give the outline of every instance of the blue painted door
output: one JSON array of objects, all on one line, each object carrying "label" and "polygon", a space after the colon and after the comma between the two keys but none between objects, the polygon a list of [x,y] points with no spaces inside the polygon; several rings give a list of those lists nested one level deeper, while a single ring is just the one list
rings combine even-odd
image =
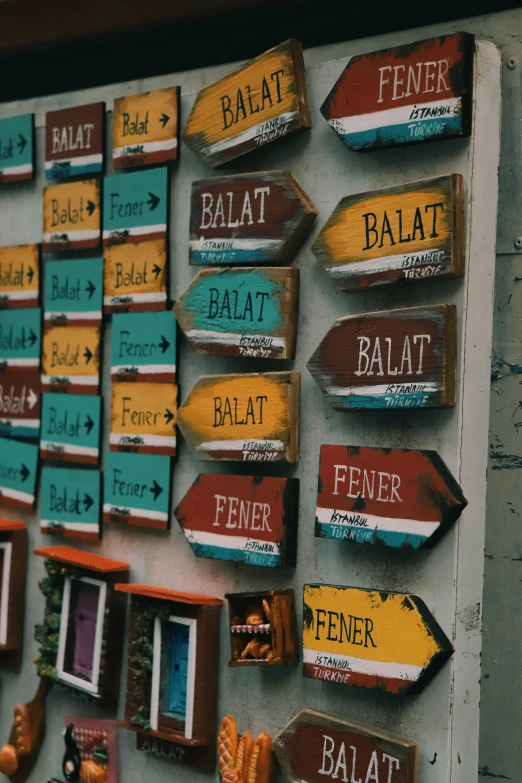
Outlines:
[{"label": "blue painted door", "polygon": [[189,626],[174,622],[168,624],[172,626],[171,633],[171,653],[169,687],[168,696],[168,712],[181,715],[184,719],[186,712],[188,667],[189,645]]}]

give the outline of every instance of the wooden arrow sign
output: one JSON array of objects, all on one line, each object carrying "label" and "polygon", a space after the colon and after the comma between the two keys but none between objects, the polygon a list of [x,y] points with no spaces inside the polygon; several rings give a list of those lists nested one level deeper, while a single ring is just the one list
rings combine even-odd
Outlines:
[{"label": "wooden arrow sign", "polygon": [[0,438],[0,503],[20,508],[33,509],[35,502],[35,492],[38,463],[38,446],[21,442],[16,440],[7,440]]},{"label": "wooden arrow sign", "polygon": [[343,317],[336,320],[306,365],[315,380],[335,408],[340,410],[430,407],[450,407],[456,405],[456,309],[454,305],[437,305]]},{"label": "wooden arrow sign", "polygon": [[290,39],[202,89],[197,96],[183,134],[183,141],[201,160],[212,166],[223,165],[246,153],[303,129],[311,127],[301,44],[296,40]]},{"label": "wooden arrow sign", "polygon": [[175,315],[171,312],[141,313],[114,316],[112,328],[111,377],[113,382],[135,382],[176,383],[176,357],[177,327]]},{"label": "wooden arrow sign", "polygon": [[166,530],[170,527],[170,465],[171,461],[169,457],[146,454],[131,454],[110,452],[106,454],[103,511],[103,521],[108,522],[123,522],[134,526],[147,527]]},{"label": "wooden arrow sign", "polygon": [[299,293],[299,270],[290,268],[254,268],[250,269],[206,269],[199,272],[175,305],[174,310],[179,323],[194,349],[199,352],[244,357],[293,359],[295,355]]},{"label": "wooden arrow sign", "polygon": [[100,347],[100,326],[57,326],[47,325],[44,330],[42,345],[42,387],[45,392],[51,391],[67,393],[97,395],[99,387]]},{"label": "wooden arrow sign", "polygon": [[390,449],[349,446],[321,445],[315,529],[316,537],[394,547],[431,548],[459,517],[467,503],[459,486],[437,452],[400,449]]},{"label": "wooden arrow sign", "polygon": [[0,120],[0,184],[34,179],[34,114],[26,114]]},{"label": "wooden arrow sign", "polygon": [[99,461],[99,451],[101,428],[101,397],[77,394],[68,395],[47,393],[43,395],[42,418],[40,449],[40,456],[45,459],[96,465]]},{"label": "wooden arrow sign", "polygon": [[48,186],[44,189],[43,248],[45,252],[55,253],[74,250],[99,248],[101,237],[100,190],[99,180],[91,179]]},{"label": "wooden arrow sign", "polygon": [[119,384],[112,385],[112,397],[110,447],[110,451],[123,451],[137,453],[176,456],[176,444],[177,386],[170,384],[143,383]]},{"label": "wooden arrow sign", "polygon": [[347,197],[341,200],[313,244],[311,250],[339,288],[346,291],[359,291],[404,280],[409,282],[463,276],[465,264],[464,243],[464,193],[462,176],[455,174],[388,189]]},{"label": "wooden arrow sign", "polygon": [[31,308],[23,311],[17,310],[0,311],[0,370],[12,372],[24,372],[38,370],[40,363],[41,324],[41,310],[37,308]]},{"label": "wooden arrow sign", "polygon": [[178,411],[178,427],[200,460],[252,461],[279,461],[298,462],[299,449],[300,372],[276,372],[260,374],[226,375],[204,376],[199,379]]},{"label": "wooden arrow sign", "polygon": [[465,32],[413,43],[394,48],[352,57],[321,107],[321,113],[350,150],[363,151],[421,141],[471,135],[471,121],[474,47],[474,37]]},{"label": "wooden arrow sign", "polygon": [[45,150],[45,177],[50,180],[93,175],[103,171],[104,134],[105,121],[105,103],[98,103],[74,107],[46,113]]},{"label": "wooden arrow sign", "polygon": [[164,239],[140,242],[135,244],[113,245],[105,248],[104,279],[104,313],[150,311],[160,311],[165,309],[167,296],[167,281],[168,271],[166,243]]},{"label": "wooden arrow sign", "polygon": [[296,180],[289,171],[273,171],[227,176],[195,181],[192,185],[189,251],[189,263],[199,265],[222,265],[284,263],[291,261],[300,246],[317,214],[317,210]]},{"label": "wooden arrow sign", "polygon": [[45,466],[42,470],[41,491],[41,517],[40,526],[41,532],[72,538],[95,540],[101,538],[100,509],[101,487],[101,473],[96,470],[53,468]]},{"label": "wooden arrow sign", "polygon": [[103,280],[103,258],[91,258],[87,260],[79,259],[64,261],[45,261],[44,321],[49,324],[58,325],[76,325],[93,326],[100,325],[102,320]]},{"label": "wooden arrow sign", "polygon": [[409,694],[420,692],[453,653],[452,645],[423,601],[415,595],[339,586],[305,584],[303,618],[303,673],[305,677],[389,692]]},{"label": "wooden arrow sign", "polygon": [[0,436],[5,437],[28,439],[38,438],[40,428],[41,390],[40,376],[38,371],[17,373],[13,372],[0,376]]},{"label": "wooden arrow sign", "polygon": [[329,778],[358,783],[417,783],[418,760],[419,750],[417,742],[405,740],[398,736],[362,725],[346,721],[316,710],[302,709],[274,740],[273,747],[287,783],[322,783]]},{"label": "wooden arrow sign", "polygon": [[113,167],[117,169],[153,165],[176,160],[178,156],[179,114],[179,104],[180,88],[175,86],[167,88],[121,98],[114,100],[113,127]]},{"label": "wooden arrow sign", "polygon": [[37,307],[39,301],[40,285],[40,275],[39,271],[40,251],[38,244],[15,246],[0,248],[0,309],[17,309]]},{"label": "wooden arrow sign", "polygon": [[103,237],[104,245],[143,241],[153,239],[164,239],[167,234],[168,192],[168,171],[166,166],[136,172],[119,174],[104,178]]},{"label": "wooden arrow sign", "polygon": [[289,478],[201,473],[197,478],[174,512],[195,555],[199,557],[240,562],[254,565],[270,567],[295,565],[299,484],[299,480]]}]

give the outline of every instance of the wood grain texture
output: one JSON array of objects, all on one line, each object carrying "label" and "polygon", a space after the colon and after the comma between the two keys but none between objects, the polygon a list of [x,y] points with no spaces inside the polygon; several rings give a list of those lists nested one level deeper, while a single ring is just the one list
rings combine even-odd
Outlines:
[{"label": "wood grain texture", "polygon": [[40,368],[41,324],[41,310],[37,308],[30,308],[26,310],[0,310],[0,370],[10,373],[29,372],[33,373]]},{"label": "wood grain texture", "polygon": [[105,177],[103,181],[103,245],[117,244],[157,239],[163,239],[167,236],[168,196],[168,170],[166,166],[153,168]]},{"label": "wood grain texture", "polygon": [[16,309],[33,308],[38,306],[40,297],[40,247],[37,243],[28,245],[5,247],[0,248],[0,309]]},{"label": "wood grain texture", "polygon": [[170,507],[171,483],[170,478],[171,462],[169,457],[145,454],[134,454],[107,452],[105,461],[103,511],[103,522],[123,522],[133,526],[146,527],[167,530],[170,526]]},{"label": "wood grain texture", "polygon": [[308,362],[307,367],[321,389],[335,408],[347,411],[357,409],[361,410],[428,407],[454,407],[456,403],[456,309],[454,305],[437,305],[343,317],[336,320]]},{"label": "wood grain texture", "polygon": [[225,269],[201,269],[174,306],[174,312],[192,347],[198,352],[242,357],[295,359],[299,297],[299,270],[290,268]]},{"label": "wood grain texture", "polygon": [[183,139],[189,148],[202,160],[212,166],[223,165],[246,153],[300,130],[311,127],[301,44],[293,38],[270,50],[206,87],[199,92],[184,130]]},{"label": "wood grain texture", "polygon": [[165,238],[128,244],[113,245],[105,248],[104,255],[104,303],[103,310],[105,314],[120,312],[159,311],[164,310],[166,306],[168,278],[167,247]]},{"label": "wood grain texture", "polygon": [[34,122],[34,114],[26,114],[13,117],[8,117],[0,120],[0,184],[5,184],[33,179],[35,171]]},{"label": "wood grain texture", "polygon": [[49,324],[60,325],[76,325],[91,326],[100,325],[102,320],[103,284],[103,258],[97,258],[51,261],[46,261],[44,271],[44,321]]},{"label": "wood grain texture", "polygon": [[42,421],[40,437],[40,457],[44,459],[84,464],[98,465],[100,456],[101,424],[101,397],[90,395],[45,393],[42,402]]},{"label": "wood grain texture", "polygon": [[291,261],[301,245],[317,213],[315,206],[289,171],[274,171],[233,175],[194,181],[192,185],[189,248],[189,263],[197,265],[222,265],[284,263]]},{"label": "wood grain texture", "polygon": [[111,382],[137,382],[176,383],[177,324],[173,313],[168,311],[152,313],[117,314],[113,316],[111,362]]},{"label": "wood grain texture", "polygon": [[75,250],[99,248],[101,238],[100,183],[95,179],[90,179],[47,186],[44,190],[43,197],[43,251],[56,253]]},{"label": "wood grain texture", "polygon": [[112,384],[112,395],[110,445],[110,451],[124,451],[136,453],[172,456],[176,455],[176,424],[178,389],[174,384],[137,383],[133,384]]},{"label": "wood grain texture", "polygon": [[323,584],[305,584],[303,599],[303,676],[348,685],[386,691],[395,694],[410,694],[420,692],[454,652],[452,645],[423,601],[415,595]]},{"label": "wood grain texture", "polygon": [[60,180],[72,177],[93,175],[103,171],[104,163],[105,103],[100,102],[92,104],[79,106],[46,113],[45,136],[45,177],[50,180]]},{"label": "wood grain texture", "polygon": [[41,407],[41,390],[40,375],[36,370],[32,372],[11,372],[0,376],[0,436],[25,439],[33,439],[38,438],[40,429]]},{"label": "wood grain texture", "polygon": [[464,188],[462,175],[454,174],[383,190],[350,196],[341,200],[312,245],[312,252],[339,288],[345,291],[363,291],[370,287],[384,285],[404,280],[409,282],[463,276],[465,267],[464,238]]},{"label": "wood grain texture", "polygon": [[98,540],[101,536],[100,510],[101,504],[101,472],[92,470],[43,467],[42,471],[41,488],[40,531],[44,533],[71,538],[90,540]]},{"label": "wood grain texture", "polygon": [[170,87],[163,89],[122,97],[114,101],[113,128],[113,168],[118,169],[131,168],[158,164],[177,160],[179,153],[179,121],[180,87]]},{"label": "wood grain texture", "polygon": [[44,329],[42,344],[42,391],[58,391],[64,393],[71,393],[97,395],[99,390],[100,346],[101,326],[80,326],[72,325],[62,326],[46,325]]},{"label": "wood grain texture", "polygon": [[19,508],[31,509],[34,507],[38,464],[38,446],[15,440],[0,438],[0,504],[7,505]]},{"label": "wood grain texture", "polygon": [[280,372],[276,373],[204,376],[199,379],[178,411],[178,425],[183,435],[200,459],[207,460],[253,461],[279,461],[298,462],[299,451],[300,372]]}]

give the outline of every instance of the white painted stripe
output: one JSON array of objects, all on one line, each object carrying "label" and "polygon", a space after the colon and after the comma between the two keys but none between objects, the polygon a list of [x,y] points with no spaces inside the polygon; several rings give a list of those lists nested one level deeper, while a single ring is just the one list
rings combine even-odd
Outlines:
[{"label": "white painted stripe", "polygon": [[[136,446],[145,445],[156,446],[160,447],[164,446],[169,447],[171,446],[176,447],[176,436],[149,435],[143,435],[132,433],[127,434],[117,433],[110,433],[110,444],[115,445],[138,445]],[[135,439],[140,439],[139,444],[137,440],[135,444],[130,442],[126,443],[122,443],[122,439],[130,439],[131,441]]]},{"label": "white painted stripe", "polygon": [[[338,668],[345,669],[347,673],[350,672],[414,682],[418,680],[422,672],[424,667],[411,664],[407,664],[370,660],[339,654],[332,653],[303,648],[303,662],[331,668]],[[330,664],[322,664],[316,663],[318,658],[331,658],[343,663],[341,667]]]},{"label": "white painted stripe", "polygon": [[[203,531],[188,529],[183,530],[189,542],[218,547],[256,552],[267,554],[280,555],[280,546],[276,543],[248,537],[220,534]],[[258,545],[264,546],[269,545],[271,550],[258,549]]]},{"label": "white painted stripe", "polygon": [[[249,439],[247,440],[226,440],[206,442],[199,444],[196,448],[197,451],[219,451],[223,450],[240,451],[254,451],[258,450],[260,454],[266,451],[284,451],[285,446],[283,442],[279,440]],[[250,444],[247,449],[246,444]],[[256,449],[255,446],[262,447]],[[254,448],[249,447],[253,444]]]},{"label": "white painted stripe", "polygon": [[[175,138],[169,140],[145,142],[137,142],[134,144],[113,148],[113,159],[128,157],[145,153],[150,153],[162,151],[166,151],[177,148],[177,139]],[[130,152],[139,146],[143,149],[139,152]]]},{"label": "white painted stripe", "polygon": [[1,417],[0,420],[1,424],[9,423],[14,426],[19,427],[23,427],[38,428],[40,425],[40,419],[14,419],[7,417]]},{"label": "white painted stripe", "polygon": [[38,299],[38,290],[36,289],[34,290],[26,290],[20,291],[6,292],[5,294],[0,291],[0,298],[6,297],[7,300],[18,301],[34,299]]},{"label": "white painted stripe", "polygon": [[47,450],[51,452],[97,457],[99,454],[99,449],[96,447],[89,447],[62,443],[45,440],[40,440],[40,450]]},{"label": "white painted stripe", "polygon": [[103,159],[101,154],[92,154],[79,157],[60,159],[53,159],[45,162],[45,170],[47,171],[53,169],[55,163],[58,164],[55,169],[60,170],[65,163],[70,163],[71,168],[73,169],[77,167],[102,163]]},{"label": "white painted stripe", "polygon": [[[103,239],[110,238],[112,234],[116,238],[119,236],[135,236],[148,235],[154,233],[166,233],[167,224],[156,224],[152,225],[142,226],[138,227],[113,229],[107,229],[103,231]],[[124,235],[119,232],[129,232]]]},{"label": "white painted stripe", "polygon": [[[91,229],[87,230],[72,230],[66,231],[44,232],[43,237],[44,241],[49,243],[56,242],[56,243],[70,241],[83,241],[98,238],[100,233],[98,229]],[[65,240],[60,238],[62,235],[66,235],[69,239]]]},{"label": "white painted stripe", "polygon": [[[209,146],[203,153],[205,156],[209,157],[224,151],[232,147],[236,147],[259,136],[260,137],[278,130],[294,120],[298,115],[297,111],[283,113],[271,121],[255,125],[240,133]],[[272,127],[271,122],[277,121],[277,126]]]},{"label": "white painted stripe", "polygon": [[[394,518],[368,514],[363,511],[348,511],[341,509],[334,509],[317,507],[316,512],[316,516],[319,522],[327,524],[333,524],[342,527],[365,530],[369,530],[374,529],[412,534],[421,534],[427,537],[431,536],[439,527],[439,523],[403,518]],[[363,517],[369,525],[362,527],[356,524],[352,525],[348,521],[335,520],[331,521],[334,514],[338,514],[346,517],[357,516]]]},{"label": "white painted stripe", "polygon": [[168,521],[168,513],[146,509],[141,509],[127,506],[123,504],[117,505],[116,504],[104,503],[103,508],[103,514],[115,514],[117,515],[120,510],[124,511],[126,516],[148,518],[152,520],[163,521]]},{"label": "white painted stripe", "polygon": [[8,176],[31,173],[33,169],[32,163],[17,166],[2,168],[0,166],[0,175]]},{"label": "white painted stripe", "polygon": [[12,358],[14,359],[0,360],[0,364],[6,363],[7,366],[20,367],[39,367],[40,359],[38,358]]},{"label": "white painted stripe", "polygon": [[[260,238],[256,239],[222,238],[201,237],[198,239],[188,241],[190,248],[194,250],[207,251],[215,250],[217,252],[236,250],[260,250],[264,249],[271,250],[275,250],[283,246],[283,240],[275,239],[264,239]],[[207,245],[207,243],[216,243],[217,247],[213,248],[212,245]]]},{"label": "white painted stripe", "polygon": [[[245,336],[238,333],[221,332],[206,330],[193,329],[186,332],[187,338],[197,343],[207,343],[240,346],[242,340]],[[248,340],[243,347],[259,348],[284,348],[285,344],[284,338],[273,337],[269,336],[252,334],[246,336]],[[256,340],[261,341],[256,345]]]},{"label": "white painted stripe", "polygon": [[[408,123],[420,123],[435,119],[441,120],[460,116],[462,109],[460,96],[443,100],[433,101],[425,103],[417,103],[399,107],[341,118],[331,118],[328,123],[339,133],[343,134],[359,132]],[[450,110],[437,117],[421,117],[422,111],[417,115],[417,119],[410,119],[413,110],[432,109],[438,109],[446,107]]]},{"label": "white painted stripe", "polygon": [[[352,387],[348,387],[330,386],[326,388],[327,395],[334,396],[363,396],[370,395],[374,396],[400,394],[419,394],[437,392],[440,388],[439,384],[431,382],[411,381],[413,382],[401,382]],[[387,391],[392,387],[399,387],[402,391]],[[422,391],[417,389],[416,386],[423,386]],[[412,391],[408,391],[408,387],[412,387]]]},{"label": "white painted stripe", "polygon": [[94,533],[97,537],[99,525],[98,522],[89,523],[75,522],[61,522],[50,520],[41,519],[40,525],[41,529],[48,527],[58,529],[62,529],[83,532],[89,532]]},{"label": "white painted stripe", "polygon": [[71,385],[79,385],[94,386],[99,384],[99,376],[87,376],[79,375],[69,376],[65,374],[59,374],[55,375],[41,375],[42,384],[60,384],[62,378],[68,379]]},{"label": "white painted stripe", "polygon": [[150,365],[117,365],[111,367],[111,375],[118,375],[121,371],[123,375],[131,370],[136,371],[140,374],[147,374],[176,373],[176,364],[152,364]]},{"label": "white painted stripe", "polygon": [[68,321],[81,320],[102,320],[102,311],[90,311],[68,312],[44,311],[44,319],[47,321],[59,319],[66,317]]},{"label": "white painted stripe", "polygon": [[[438,249],[426,251],[421,251],[380,257],[363,261],[357,261],[326,267],[327,271],[334,277],[341,275],[345,277],[348,276],[357,276],[363,272],[373,272],[386,271],[391,268],[399,268],[405,272],[410,269],[417,269],[423,266],[433,264],[440,264],[448,260],[445,251]],[[402,266],[405,258],[411,259],[420,260],[420,263],[410,263],[406,266]],[[442,253],[442,256],[434,259],[434,255]]]},{"label": "white painted stripe", "polygon": [[0,491],[2,496],[9,498],[31,505],[34,503],[35,497],[33,494],[3,487],[0,484]]},{"label": "white painted stripe", "polygon": [[121,299],[127,300],[127,303],[166,302],[166,292],[152,292],[150,293],[131,293],[116,295],[104,296],[104,304],[107,305],[118,304]]}]

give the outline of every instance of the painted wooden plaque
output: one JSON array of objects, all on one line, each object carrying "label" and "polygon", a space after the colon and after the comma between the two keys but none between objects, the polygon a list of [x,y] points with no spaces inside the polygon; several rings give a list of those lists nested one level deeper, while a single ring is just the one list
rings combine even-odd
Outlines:
[{"label": "painted wooden plaque", "polygon": [[168,272],[166,243],[164,239],[139,242],[134,244],[114,245],[105,248],[104,257],[104,313],[150,311],[161,311],[165,309],[167,297],[167,278]]},{"label": "painted wooden plaque", "polygon": [[318,385],[334,407],[340,410],[433,407],[451,407],[456,405],[456,309],[454,305],[437,305],[343,317],[336,320],[308,362],[307,366]]},{"label": "painted wooden plaque", "polygon": [[17,372],[38,370],[40,362],[41,326],[41,311],[38,307],[25,310],[12,310],[0,311],[0,371],[12,371]]},{"label": "painted wooden plaque", "polygon": [[346,721],[316,710],[302,709],[274,740],[273,747],[287,783],[322,783],[330,778],[360,783],[417,783],[418,760],[419,752],[418,743],[377,729]]},{"label": "painted wooden plaque", "polygon": [[113,382],[151,382],[176,383],[176,357],[177,327],[176,320],[172,311],[163,312],[124,314],[114,315],[112,327],[111,375]]},{"label": "painted wooden plaque", "polygon": [[291,359],[295,358],[299,296],[299,270],[290,268],[268,268],[228,269],[201,269],[173,308],[178,321],[194,349],[199,352],[243,357]]},{"label": "painted wooden plaque", "polygon": [[102,320],[103,284],[103,258],[97,258],[51,261],[45,261],[44,320],[47,324],[61,325],[100,325]]},{"label": "painted wooden plaque", "polygon": [[110,445],[110,450],[169,456],[176,455],[176,424],[178,388],[173,384],[142,383],[122,384],[112,385],[112,399]]},{"label": "painted wooden plaque", "polygon": [[195,555],[199,557],[240,562],[254,565],[270,567],[295,565],[299,484],[299,480],[292,478],[201,473],[181,501],[174,513]]},{"label": "painted wooden plaque", "polygon": [[101,237],[100,191],[99,181],[95,179],[90,179],[47,186],[44,190],[43,247],[44,252],[62,252],[75,250],[99,248]]},{"label": "painted wooden plaque", "polygon": [[299,451],[300,372],[275,372],[262,374],[218,375],[200,377],[180,408],[178,414],[178,427],[200,460],[255,461],[279,461],[298,462]]},{"label": "painted wooden plaque", "polygon": [[34,179],[34,114],[26,114],[0,120],[0,184]]},{"label": "painted wooden plaque", "polygon": [[195,181],[192,185],[189,250],[189,263],[199,265],[224,265],[278,263],[289,262],[298,250],[317,214],[317,210],[294,177],[286,170],[226,176]]},{"label": "painted wooden plaque", "polygon": [[100,345],[100,326],[83,326],[69,325],[65,327],[50,325],[45,327],[42,348],[42,387],[45,392],[51,391],[67,393],[97,395],[99,387]]},{"label": "painted wooden plaque", "polygon": [[0,309],[17,309],[37,307],[39,302],[40,286],[40,274],[39,269],[40,253],[39,244],[5,247],[0,248]]},{"label": "painted wooden plaque", "polygon": [[31,373],[27,372],[0,374],[0,436],[5,437],[28,439],[38,438],[40,429],[41,405],[41,385],[39,372],[36,370]]},{"label": "painted wooden plaque", "polygon": [[135,454],[108,452],[106,456],[104,483],[103,520],[107,522],[122,522],[135,526],[147,527],[167,530],[170,526],[170,496],[171,482],[170,478],[171,462],[170,457],[147,454]]},{"label": "painted wooden plaque", "polygon": [[40,456],[45,459],[96,465],[99,461],[99,451],[101,428],[101,397],[88,395],[74,394],[70,395],[47,393],[43,395],[42,412],[42,421],[40,439]]},{"label": "painted wooden plaque", "polygon": [[73,538],[84,539],[101,539],[100,509],[101,495],[101,473],[97,470],[44,467],[42,470],[40,503],[41,507],[40,513],[41,517],[40,526],[41,532]]},{"label": "painted wooden plaque", "polygon": [[96,174],[103,171],[104,132],[105,118],[105,104],[101,102],[46,113],[45,152],[45,177],[51,180]]},{"label": "painted wooden plaque", "polygon": [[202,161],[212,166],[220,166],[258,148],[311,126],[311,120],[307,96],[302,49],[299,41],[291,39],[268,51],[201,90],[197,96],[183,134],[183,141]]},{"label": "painted wooden plaque", "polygon": [[38,446],[21,442],[16,440],[7,440],[0,437],[0,503],[20,508],[33,509],[35,502],[35,493],[38,464]]},{"label": "painted wooden plaque", "polygon": [[178,158],[179,116],[180,87],[172,87],[120,98],[114,101],[113,128],[113,168],[118,169],[152,165],[173,161]]},{"label": "painted wooden plaque", "polygon": [[431,548],[458,518],[467,504],[461,489],[437,452],[402,449],[374,448],[353,446],[321,445],[315,529],[316,537],[345,540],[391,547]]},{"label": "painted wooden plaque", "polygon": [[305,584],[303,615],[303,673],[305,677],[399,694],[419,693],[454,652],[452,645],[423,601],[415,595],[322,584]]},{"label": "painted wooden plaque", "polygon": [[140,171],[113,175],[104,179],[103,238],[104,245],[132,242],[139,242],[150,239],[164,239],[167,233],[168,195],[168,168],[164,166]]},{"label": "painted wooden plaque", "polygon": [[474,37],[466,32],[430,39],[394,48],[352,57],[321,107],[321,113],[349,149],[359,151],[371,150],[407,143],[471,135],[471,127]]},{"label": "painted wooden plaque", "polygon": [[464,274],[465,261],[464,246],[464,189],[462,175],[454,174],[383,190],[346,197],[341,200],[312,245],[312,252],[340,289],[347,291],[363,291],[370,287],[384,285],[404,280],[411,282],[419,280],[459,277]]}]

